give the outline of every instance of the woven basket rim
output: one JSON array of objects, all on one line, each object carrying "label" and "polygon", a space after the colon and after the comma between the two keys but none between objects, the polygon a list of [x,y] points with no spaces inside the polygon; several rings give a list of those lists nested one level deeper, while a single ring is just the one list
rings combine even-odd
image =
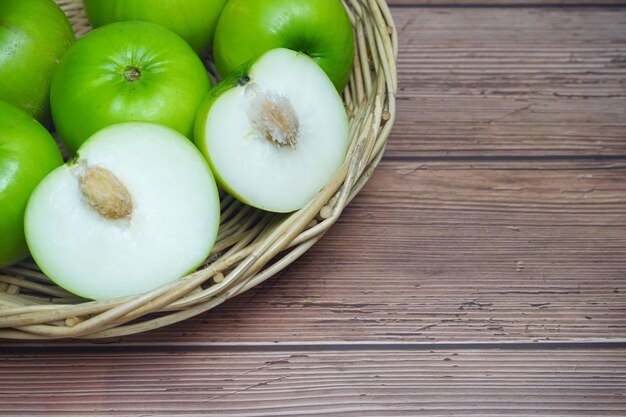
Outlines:
[{"label": "woven basket rim", "polygon": [[[354,28],[356,43],[354,68],[351,80],[341,96],[350,116],[350,146],[347,159],[330,181],[306,207],[292,214],[283,216],[259,211],[246,206],[225,193],[221,197],[222,220],[220,235],[211,256],[198,271],[144,294],[116,299],[96,301],[81,300],[52,283],[30,259],[0,271],[0,338],[22,339],[97,338],[117,337],[143,332],[172,324],[205,312],[263,282],[288,266],[314,245],[337,220],[346,206],[364,186],[381,159],[396,116],[398,38],[391,13],[385,0],[343,0]],[[90,29],[83,10],[82,0],[55,0],[69,17],[77,36],[82,36]]]}]

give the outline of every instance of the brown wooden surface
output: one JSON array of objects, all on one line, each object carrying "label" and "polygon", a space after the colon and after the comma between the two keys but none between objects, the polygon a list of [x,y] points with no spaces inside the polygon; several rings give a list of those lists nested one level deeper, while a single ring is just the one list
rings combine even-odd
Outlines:
[{"label": "brown wooden surface", "polygon": [[397,8],[406,7],[482,7],[488,6],[503,7],[515,7],[546,6],[550,7],[559,6],[572,6],[576,7],[601,6],[622,6],[626,4],[626,0],[392,0],[387,3]]},{"label": "brown wooden surface", "polygon": [[626,155],[625,129],[626,89],[623,78],[626,67],[626,14],[619,9],[501,8],[435,9],[403,9],[396,20],[403,42],[399,70],[399,118],[387,156],[396,158],[459,156],[511,156]]},{"label": "brown wooden surface", "polygon": [[153,414],[211,416],[251,415],[278,416],[395,416],[404,415],[433,417],[438,416],[604,416],[619,415],[626,406],[626,357],[617,350],[462,350],[414,351],[373,349],[365,351],[336,351],[326,352],[313,350],[283,351],[156,351],[119,354],[114,351],[76,354],[22,355],[0,361],[0,403],[5,407],[26,415],[73,413],[77,415],[110,414],[149,416]]},{"label": "brown wooden surface", "polygon": [[626,414],[626,88],[626,7],[509,7],[511,2],[496,7],[416,6],[397,0],[393,11],[400,34],[399,107],[397,124],[380,168],[337,225],[313,249],[281,275],[213,311],[174,326],[141,335],[115,340],[2,343],[0,358],[0,414],[220,415],[473,416],[536,415],[622,416]]}]

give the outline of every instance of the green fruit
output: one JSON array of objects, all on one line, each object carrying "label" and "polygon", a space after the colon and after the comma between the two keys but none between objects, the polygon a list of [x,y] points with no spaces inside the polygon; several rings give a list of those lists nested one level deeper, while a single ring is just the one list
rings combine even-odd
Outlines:
[{"label": "green fruit", "polygon": [[282,48],[269,51],[255,61],[240,67],[211,91],[199,109],[195,132],[196,144],[208,160],[219,183],[227,191],[247,204],[264,210],[276,212],[290,212],[303,207],[319,192],[345,160],[348,146],[348,119],[340,97],[331,81],[316,63],[304,54]]},{"label": "green fruit", "polygon": [[351,23],[341,0],[230,0],[225,7],[217,25],[214,43],[214,59],[219,73],[223,78],[236,68],[270,50],[276,48],[286,48],[307,54],[322,67],[339,91],[343,90],[350,77],[354,56],[354,38]]},{"label": "green fruit", "polygon": [[40,268],[60,286],[85,298],[107,299],[145,292],[177,279],[193,270],[207,258],[215,241],[219,225],[220,207],[218,190],[208,165],[194,145],[178,132],[158,124],[134,122],[110,126],[98,132],[80,148],[77,158],[53,171],[37,186],[28,203],[25,219],[26,238],[33,257]]},{"label": "green fruit", "polygon": [[189,43],[199,55],[203,55],[208,52],[212,43],[216,24],[221,11],[227,0],[159,0],[158,4],[153,0],[84,0],[85,9],[90,22],[93,27],[98,27],[115,22],[129,20],[141,20],[159,24],[175,32]]},{"label": "green fruit", "polygon": [[49,89],[54,69],[62,55],[74,40],[74,34],[67,18],[60,8],[51,0],[1,0],[0,5],[0,100],[8,102],[24,110],[41,122],[46,124],[50,122]]},{"label": "green fruit", "polygon": [[50,172],[63,163],[60,151],[48,131],[29,115],[16,107],[7,103],[0,101],[0,268],[10,265],[28,256],[28,251],[24,235],[24,214],[28,199],[36,185]]},{"label": "green fruit", "polygon": [[50,93],[53,119],[60,137],[70,150],[75,152],[84,141],[99,130],[112,124],[130,121],[144,121],[167,125],[191,139],[197,108],[210,87],[208,75],[201,60],[189,45],[173,32],[153,23],[134,21],[115,23],[96,29],[77,41],[65,54],[54,75]]}]

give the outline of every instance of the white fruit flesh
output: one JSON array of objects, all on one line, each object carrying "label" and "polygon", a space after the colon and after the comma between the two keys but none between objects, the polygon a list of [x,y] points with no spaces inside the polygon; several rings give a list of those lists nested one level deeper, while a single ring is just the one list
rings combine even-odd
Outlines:
[{"label": "white fruit flesh", "polygon": [[99,132],[81,147],[78,160],[53,171],[35,190],[28,204],[25,225],[27,241],[33,257],[45,273],[61,286],[74,293],[87,298],[104,299],[144,292],[176,279],[198,266],[208,255],[214,243],[219,225],[219,199],[215,182],[203,157],[187,139],[171,129],[149,123],[127,123],[109,127]]},{"label": "white fruit flesh", "polygon": [[284,49],[276,49],[265,54],[253,65],[248,75],[248,82],[223,93],[211,107],[200,139],[217,176],[227,189],[250,205],[269,211],[288,212],[301,208],[326,184],[345,159],[348,145],[348,121],[342,101],[332,83],[315,62],[305,55]]}]

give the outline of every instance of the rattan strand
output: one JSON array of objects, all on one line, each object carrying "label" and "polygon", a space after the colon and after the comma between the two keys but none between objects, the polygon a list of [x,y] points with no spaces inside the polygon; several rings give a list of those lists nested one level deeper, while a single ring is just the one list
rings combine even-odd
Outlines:
[{"label": "rattan strand", "polygon": [[[0,271],[0,338],[30,339],[77,338],[109,338],[138,333],[172,324],[209,310],[263,282],[288,266],[314,245],[337,220],[345,207],[364,186],[382,157],[396,114],[395,99],[397,88],[396,64],[398,43],[396,30],[387,4],[382,0],[346,0],[345,4],[355,31],[356,41],[355,65],[351,79],[342,96],[350,117],[350,146],[347,159],[323,190],[307,206],[295,213],[281,216],[252,209],[222,192],[222,216],[218,240],[211,255],[199,270],[174,282],[144,294],[111,300],[95,301],[83,300],[56,286],[42,274],[31,259]],[[55,0],[69,17],[78,37],[91,29],[83,11],[82,0]],[[209,61],[208,66],[211,79],[217,79]]]}]

